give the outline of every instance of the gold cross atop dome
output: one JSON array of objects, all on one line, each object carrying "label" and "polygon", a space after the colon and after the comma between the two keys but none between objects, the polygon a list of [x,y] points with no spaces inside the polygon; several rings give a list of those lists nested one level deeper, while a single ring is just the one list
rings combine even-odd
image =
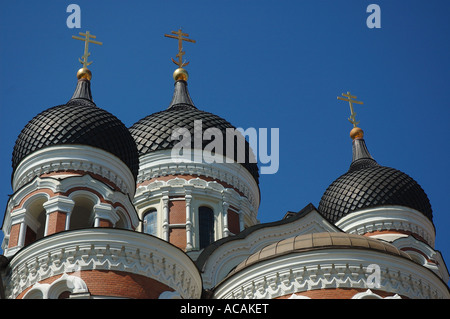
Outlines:
[{"label": "gold cross atop dome", "polygon": [[357,96],[354,96],[349,93],[351,92],[347,92],[347,94],[343,93],[342,94],[343,97],[338,96],[337,99],[349,102],[351,114],[349,118],[347,119],[354,125],[352,126],[357,127],[357,124],[359,124],[359,121],[356,121],[355,116],[356,118],[356,113],[353,108],[353,103],[363,105],[363,103],[364,102],[353,100],[357,98]]},{"label": "gold cross atop dome", "polygon": [[166,37],[173,38],[178,40],[178,54],[175,56],[178,58],[178,62],[173,59],[172,57],[172,61],[180,68],[184,68],[183,67],[188,65],[190,63],[188,62],[183,62],[183,55],[186,53],[183,51],[183,47],[182,42],[184,41],[194,43],[196,43],[196,41],[192,39],[188,39],[189,35],[190,34],[184,33],[183,33],[181,28],[177,31],[171,31],[172,34],[175,34],[173,35],[167,34],[163,35]]},{"label": "gold cross atop dome", "polygon": [[354,140],[357,139],[361,139],[364,137],[364,133],[362,129],[358,127],[359,121],[356,121],[356,113],[353,108],[353,103],[361,105],[363,105],[363,102],[359,101],[356,100],[357,96],[353,96],[350,92],[347,92],[347,94],[343,93],[342,94],[343,97],[338,96],[337,99],[349,102],[351,114],[348,120],[353,124],[353,128],[350,133],[350,137]]},{"label": "gold cross atop dome", "polygon": [[88,51],[89,42],[90,43],[101,45],[103,44],[102,42],[91,40],[96,38],[96,36],[89,33],[91,32],[87,31],[84,33],[80,32],[79,35],[83,36],[84,38],[76,36],[72,36],[73,40],[74,39],[80,40],[85,42],[84,54],[80,60],[79,58],[79,61],[83,66],[86,70],[88,65],[92,64],[92,61],[88,62],[88,57],[91,55]]}]

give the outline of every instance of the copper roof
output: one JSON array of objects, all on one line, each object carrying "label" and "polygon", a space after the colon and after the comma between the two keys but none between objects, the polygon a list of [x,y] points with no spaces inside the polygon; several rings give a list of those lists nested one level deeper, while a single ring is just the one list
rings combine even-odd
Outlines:
[{"label": "copper roof", "polygon": [[297,236],[288,238],[267,246],[259,251],[251,255],[237,266],[230,274],[231,275],[245,268],[260,262],[266,260],[289,254],[306,252],[315,250],[332,249],[342,249],[346,248],[355,249],[373,250],[405,258],[412,260],[410,256],[393,245],[382,241],[365,236],[338,232],[335,233],[327,232],[315,233]]}]

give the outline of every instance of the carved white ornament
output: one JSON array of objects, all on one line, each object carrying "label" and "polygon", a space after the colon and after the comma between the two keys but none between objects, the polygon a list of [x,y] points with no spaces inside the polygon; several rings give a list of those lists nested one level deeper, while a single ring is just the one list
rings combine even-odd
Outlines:
[{"label": "carved white ornament", "polygon": [[137,184],[156,178],[163,176],[174,175],[196,175],[210,177],[228,184],[235,188],[244,194],[248,199],[256,210],[259,207],[260,199],[259,187],[253,177],[243,166],[238,163],[221,163],[177,162],[171,158],[171,150],[165,150],[150,153],[140,157],[140,167],[137,179]]},{"label": "carved white ornament", "polygon": [[445,284],[433,273],[410,260],[400,257],[371,251],[352,249],[325,249],[286,255],[277,257],[252,265],[229,277],[215,288],[214,298],[221,299],[271,299],[296,293],[314,290],[340,288],[368,288],[367,277],[371,274],[367,270],[367,266],[371,264],[379,264],[381,271],[381,278],[379,290],[408,297],[414,299],[450,299],[450,294]]},{"label": "carved white ornament", "polygon": [[136,187],[134,178],[128,166],[117,157],[110,153],[97,148],[84,145],[62,145],[58,146],[53,146],[39,150],[25,157],[15,171],[12,182],[13,190],[17,190],[37,177],[48,173],[65,171],[69,170],[90,172],[103,177],[116,185],[123,193],[133,196]]},{"label": "carved white ornament", "polygon": [[189,257],[176,247],[157,238],[146,234],[131,231],[109,228],[93,228],[66,232],[47,237],[19,251],[12,259],[8,266],[9,270],[4,281],[7,298],[15,298],[27,288],[35,285],[44,279],[63,274],[75,269],[79,272],[90,270],[106,270],[127,272],[152,278],[170,287],[176,291],[184,298],[199,298],[202,290],[201,277],[195,265]]}]

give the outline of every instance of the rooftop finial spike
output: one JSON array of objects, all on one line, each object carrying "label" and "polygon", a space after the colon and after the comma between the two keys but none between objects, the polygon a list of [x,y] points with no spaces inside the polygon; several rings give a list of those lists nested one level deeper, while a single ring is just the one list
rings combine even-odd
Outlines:
[{"label": "rooftop finial spike", "polygon": [[338,96],[337,99],[349,102],[351,114],[348,120],[353,124],[353,128],[350,133],[350,136],[353,140],[357,138],[363,138],[364,134],[363,130],[357,126],[359,123],[359,121],[356,121],[356,113],[353,108],[353,103],[361,105],[363,105],[363,102],[355,100],[358,96],[354,96],[349,92],[346,93],[348,94],[342,93],[342,97]]},{"label": "rooftop finial spike", "polygon": [[88,52],[89,43],[98,44],[98,45],[102,45],[103,43],[98,41],[92,40],[90,39],[95,39],[96,37],[95,35],[89,34],[91,33],[87,30],[85,34],[81,32],[78,34],[84,37],[84,38],[76,36],[72,36],[73,40],[74,39],[80,40],[85,42],[84,54],[80,60],[79,58],[79,62],[84,66],[77,72],[77,78],[80,79],[86,79],[90,80],[92,78],[92,74],[88,68],[87,68],[91,63],[92,65],[92,61],[88,61],[88,57],[90,56],[90,52]]},{"label": "rooftop finial spike", "polygon": [[181,28],[177,31],[172,31],[170,32],[175,35],[167,34],[163,35],[166,37],[173,38],[178,40],[178,52],[176,56],[178,59],[178,61],[172,58],[171,58],[173,62],[179,67],[175,71],[173,75],[175,81],[182,80],[187,81],[188,77],[188,72],[183,68],[189,64],[189,62],[183,61],[183,56],[185,53],[183,50],[183,41],[194,43],[197,41],[188,38],[190,34],[183,33]]}]

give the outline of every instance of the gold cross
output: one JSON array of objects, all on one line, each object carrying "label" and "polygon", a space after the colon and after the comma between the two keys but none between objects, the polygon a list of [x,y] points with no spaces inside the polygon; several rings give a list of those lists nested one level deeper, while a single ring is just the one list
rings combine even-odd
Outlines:
[{"label": "gold cross", "polygon": [[189,62],[184,62],[183,64],[182,58],[185,53],[183,50],[182,41],[188,41],[186,42],[196,43],[196,41],[192,39],[188,39],[189,35],[185,33],[182,33],[181,27],[178,31],[171,31],[172,34],[176,34],[177,36],[165,34],[165,37],[173,38],[178,40],[178,54],[175,56],[178,58],[178,62],[176,61],[172,58],[172,61],[181,68],[189,64]]},{"label": "gold cross", "polygon": [[354,100],[352,100],[357,98],[357,96],[352,96],[349,91],[347,94],[343,93],[342,92],[342,96],[347,97],[345,98],[338,96],[337,99],[349,102],[351,113],[350,118],[347,119],[352,123],[354,127],[357,127],[357,124],[359,124],[359,120],[358,123],[355,118],[356,116],[356,112],[354,112],[353,105],[353,103],[363,105],[363,102]]},{"label": "gold cross", "polygon": [[101,45],[104,43],[92,40],[91,39],[96,39],[96,36],[89,33],[91,32],[87,31],[85,32],[87,33],[81,33],[80,31],[79,35],[83,36],[86,38],[82,38],[77,36],[72,36],[73,40],[74,39],[80,40],[85,42],[84,54],[80,60],[79,58],[79,62],[83,65],[83,68],[87,68],[91,63],[92,65],[92,61],[89,62],[87,61],[90,54],[88,51],[88,47],[89,43],[91,43]]}]

